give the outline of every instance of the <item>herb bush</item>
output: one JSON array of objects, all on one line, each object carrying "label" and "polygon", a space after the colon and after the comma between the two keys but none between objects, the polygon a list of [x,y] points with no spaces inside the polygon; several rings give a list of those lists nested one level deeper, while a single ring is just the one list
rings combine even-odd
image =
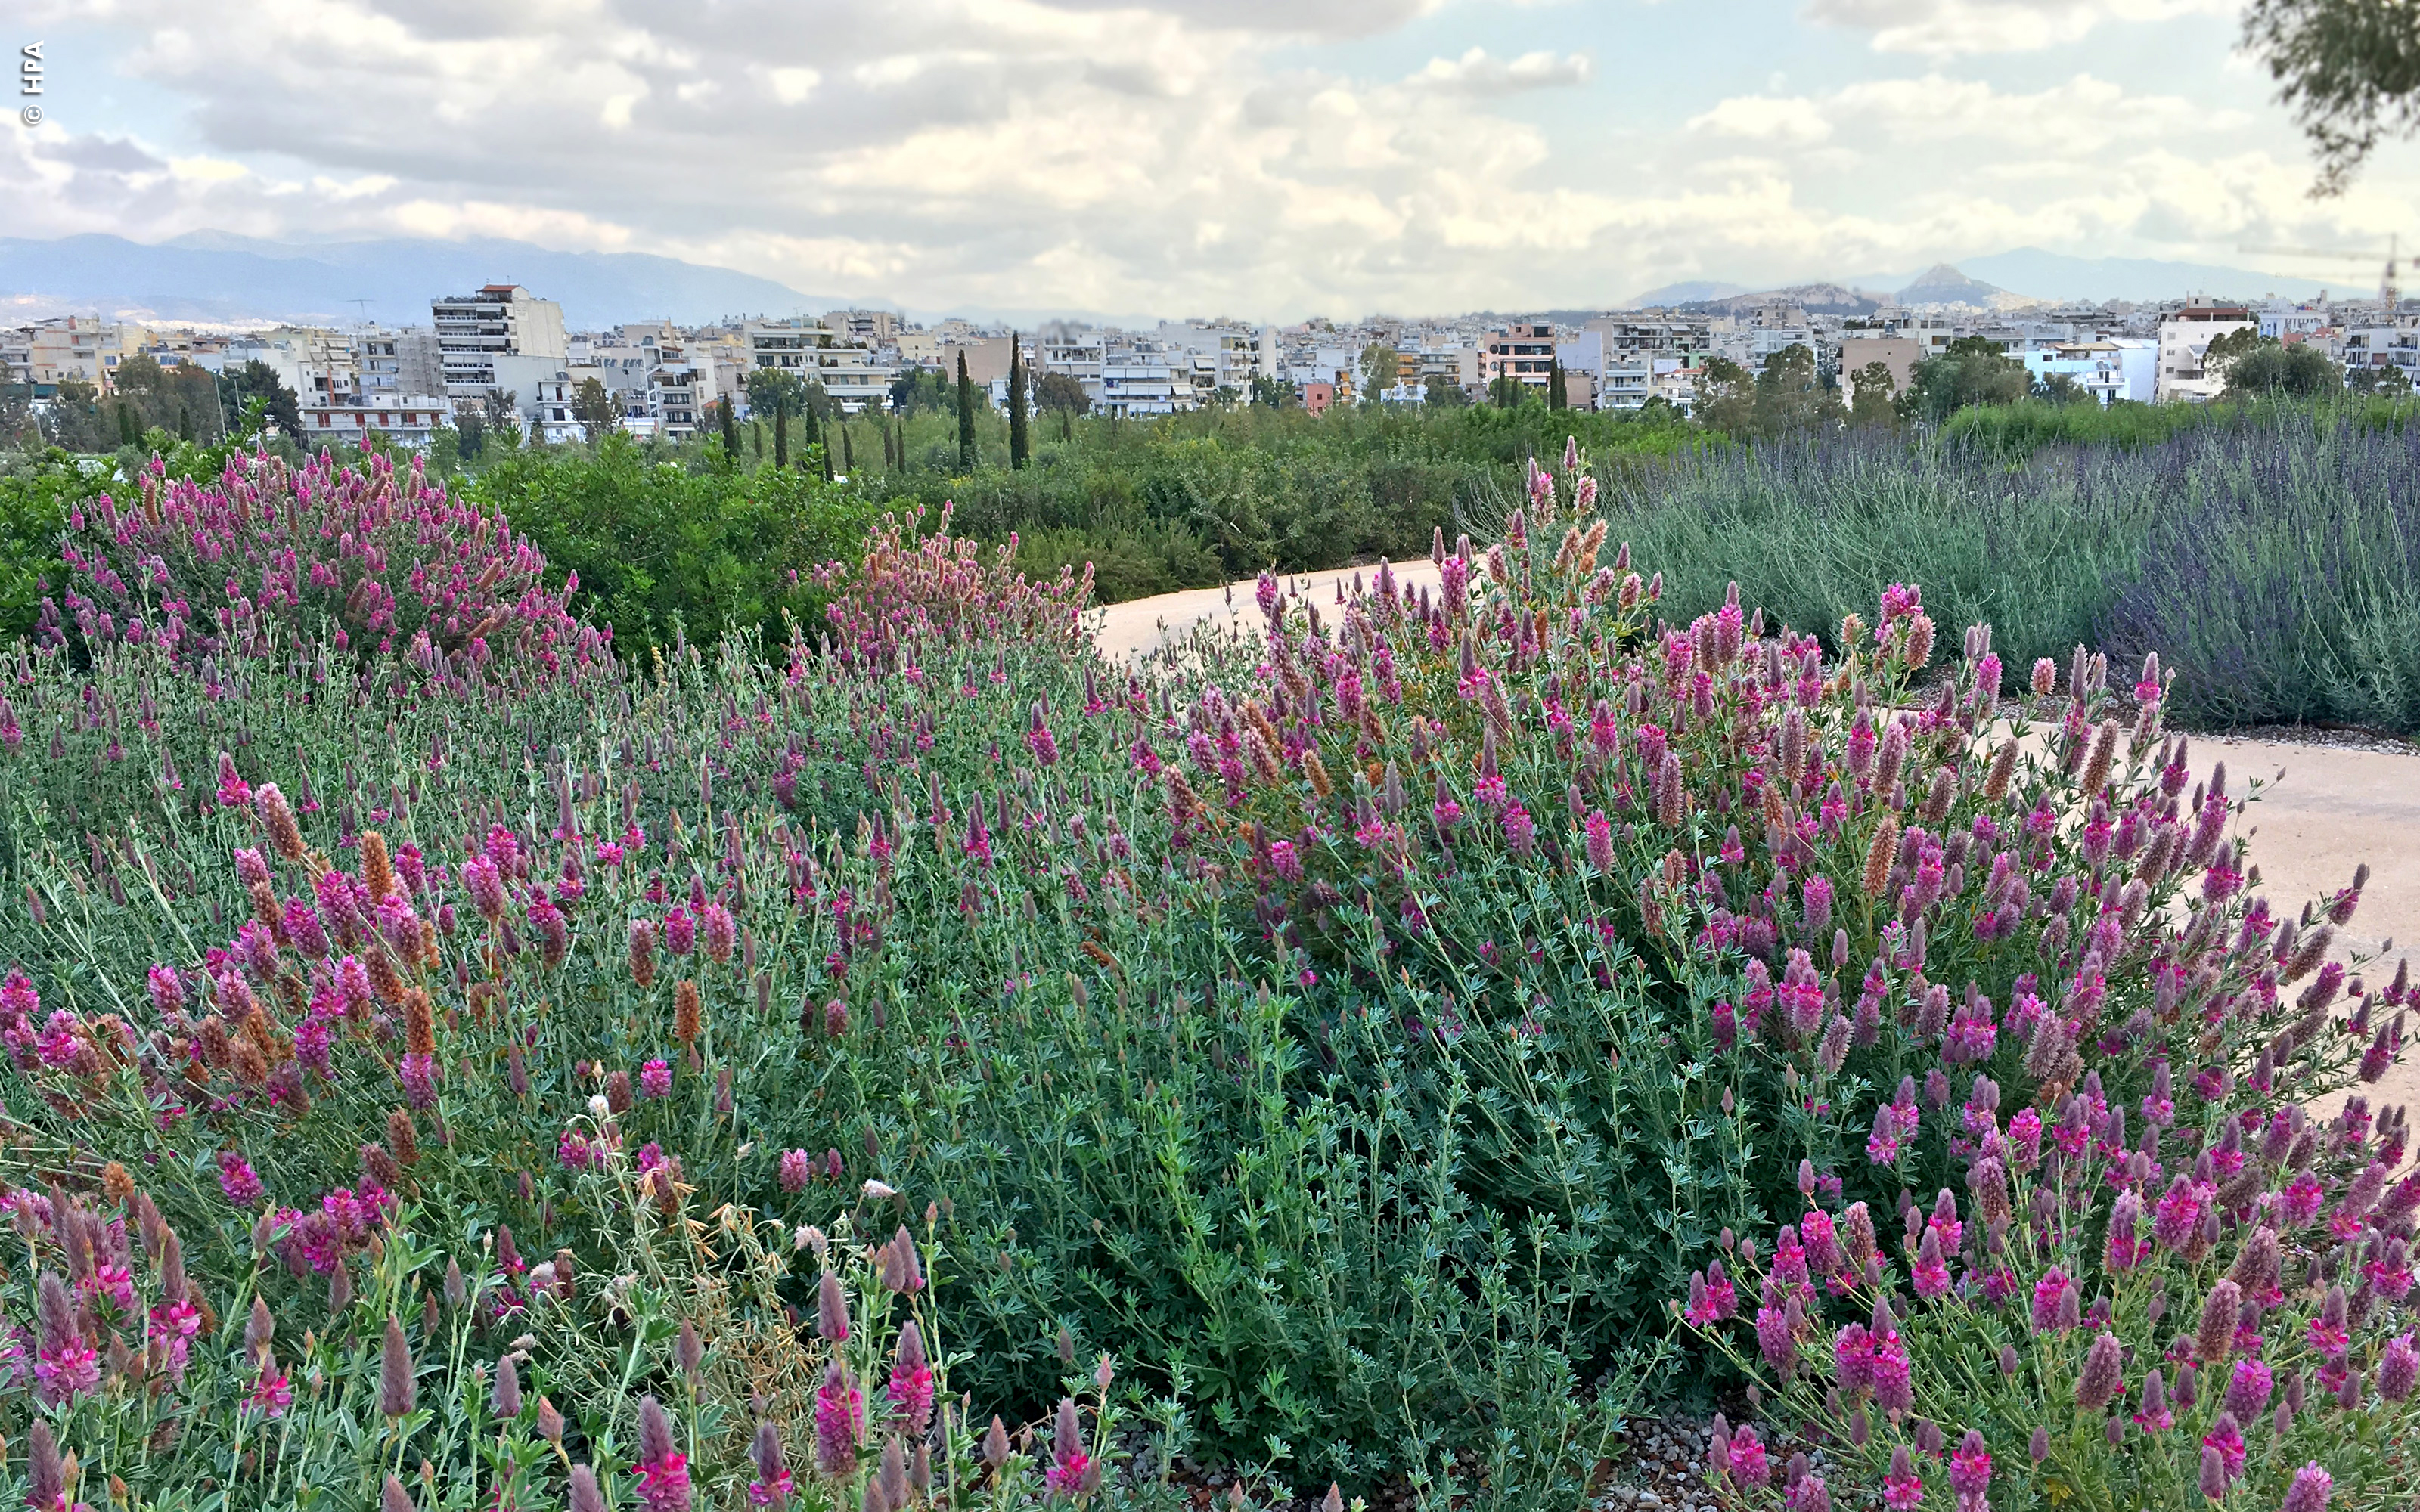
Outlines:
[{"label": "herb bush", "polygon": [[[415,1505],[642,1504],[744,1496],[768,1423],[806,1505],[1148,1496],[1188,1443],[1277,1483],[1405,1477],[1426,1505],[1575,1506],[1652,1362],[1707,1390],[1734,1367],[1676,1329],[1720,1324],[1759,1264],[1731,1236],[1959,1185],[1989,1145],[2033,1120],[2133,1148],[2105,1108],[2169,1107],[2142,1158],[2197,1183],[2276,1109],[2384,1071],[2401,985],[2377,1000],[2322,959],[2360,885],[2303,919],[2274,918],[2229,829],[2248,793],[2192,790],[2157,664],[2116,688],[2093,656],[2005,678],[1981,625],[1953,659],[1917,592],[1891,584],[1874,621],[1825,625],[1838,654],[1731,601],[1679,625],[1594,516],[1595,479],[1571,452],[1486,548],[1435,540],[1441,588],[1406,594],[1386,569],[1347,603],[1292,602],[1264,581],[1265,631],[1129,669],[1102,663],[1077,632],[1084,583],[1029,584],[1003,560],[894,521],[860,563],[826,572],[827,625],[769,657],[748,637],[536,678],[472,658],[328,660],[300,610],[193,666],[156,638],[17,650],[0,715],[9,845],[8,1156],[26,1255],[0,1282],[25,1365],[0,1392],[9,1476],[37,1469],[34,1416],[91,1487],[115,1474],[148,1504],[369,1502],[392,1471]],[[2365,1188],[2362,1265],[2409,1238],[2393,1119],[2295,1166],[2340,1211]],[[2021,1392],[1922,1357],[1925,1424],[1985,1434],[2002,1504],[2062,1493],[2006,1444]],[[874,1401],[904,1313],[959,1405],[915,1433]],[[561,1446],[486,1402],[512,1352],[519,1375],[566,1417]],[[298,1440],[267,1429],[256,1316],[311,1426]],[[2189,1191],[2213,1252],[2245,1244],[2257,1195]],[[2342,1484],[2411,1492],[2404,1461],[2307,1440]],[[382,1412],[391,1314],[428,1405]],[[2345,1323],[2366,1367],[2402,1304],[2381,1286]],[[2045,1159],[2009,1177],[2013,1203],[2065,1202]],[[2059,1157],[2082,1212],[2116,1158]],[[1869,1416],[1866,1443],[1931,1447],[1920,1425]],[[1777,1417],[1823,1408],[1767,1388]]]},{"label": "herb bush", "polygon": [[2420,611],[2411,587],[2420,556],[2420,429],[2405,424],[2409,409],[2350,405],[2317,409],[2263,404],[2186,424],[2161,420],[2141,446],[2122,446],[2095,432],[2087,444],[2006,452],[2007,438],[1979,420],[1922,444],[1874,432],[1844,432],[1699,454],[1621,485],[1607,512],[1616,532],[1665,572],[1673,601],[1694,611],[1719,602],[1729,582],[1784,620],[1818,631],[1836,654],[1828,629],[1898,580],[1916,581],[1953,623],[1992,623],[2010,672],[2083,642],[2130,666],[2155,650],[2180,672],[2172,716],[2195,727],[2286,722],[2341,722],[2420,732],[2420,664],[2412,651]]}]

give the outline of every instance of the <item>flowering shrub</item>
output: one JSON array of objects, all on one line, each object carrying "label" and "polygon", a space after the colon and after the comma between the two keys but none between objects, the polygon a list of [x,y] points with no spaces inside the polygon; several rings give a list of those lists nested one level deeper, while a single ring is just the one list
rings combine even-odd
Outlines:
[{"label": "flowering shrub", "polygon": [[933,533],[918,536],[921,511],[882,517],[860,563],[830,564],[817,573],[818,583],[835,593],[826,610],[845,658],[885,666],[912,641],[950,646],[970,643],[1026,646],[1062,654],[1073,654],[1084,635],[1081,616],[1093,584],[1090,563],[1080,577],[1063,565],[1054,582],[1036,583],[1015,569],[1016,540],[1013,533],[989,563],[983,562],[977,542],[951,534],[952,507],[944,505]]},{"label": "flowering shrub", "polygon": [[[551,590],[542,585],[545,559],[498,516],[482,514],[425,481],[419,457],[399,479],[391,456],[374,455],[341,470],[325,452],[299,471],[265,453],[232,457],[215,486],[168,477],[157,457],[140,477],[140,499],[126,507],[106,494],[72,516],[64,562],[74,577],[65,594],[67,614],[86,645],[161,643],[179,664],[223,676],[229,662],[325,637],[334,652],[402,656],[424,674],[458,677],[514,669],[539,678],[585,667],[604,656],[605,640],[566,610],[576,580]],[[67,627],[47,599],[37,637],[48,644],[63,640]]]},{"label": "flowering shrub", "polygon": [[[528,992],[561,979],[586,889],[578,872],[532,874],[531,856],[502,825],[443,876],[419,850],[363,835],[358,875],[332,867],[274,784],[251,798],[263,845],[238,850],[233,870],[253,914],[194,970],[154,966],[129,1019],[46,1005],[23,972],[0,983],[0,1028],[32,1121],[10,1130],[12,1168],[30,1183],[0,1190],[29,1264],[1,1287],[9,1313],[0,1411],[41,1410],[24,1465],[29,1505],[76,1505],[74,1476],[169,1506],[223,1486],[264,1505],[296,1504],[307,1492],[425,1505],[612,1504],[621,1485],[653,1512],[748,1501],[756,1506],[1025,1505],[1090,1498],[1113,1453],[1109,1360],[1093,1371],[1088,1413],[1064,1397],[1041,1447],[1013,1448],[954,1396],[927,1268],[945,1257],[929,1205],[921,1241],[891,1219],[906,1199],[873,1178],[849,1194],[838,1152],[811,1179],[806,1152],[732,1144],[735,1034],[750,1017],[738,932],[720,902],[675,907],[663,933],[684,977],[668,984],[669,1022],[628,1030],[671,1049],[631,1073],[564,1053],[610,1042],[549,1017]],[[779,1212],[838,1200],[842,1215],[825,1231]],[[90,1140],[147,1169],[85,1158]],[[812,1254],[813,1279],[793,1279],[795,1257]],[[707,1194],[762,1192],[763,1207]],[[515,1232],[543,1241],[525,1257]]]},{"label": "flowering shrub", "polygon": [[[1693,1281],[1687,1319],[1764,1389],[1767,1406],[1832,1451],[1831,1481],[1800,1459],[1778,1468],[1746,1427],[1711,1453],[1715,1480],[1751,1504],[1805,1507],[1844,1494],[1914,1507],[1931,1493],[1965,1511],[2078,1500],[2124,1507],[2229,1499],[2311,1512],[2329,1506],[2406,1506],[2420,1489],[2420,1408],[2409,1301],[2420,1173],[2401,1170],[2409,1132],[2399,1118],[2376,1120],[2360,1097],[2325,1123],[2256,1098],[2237,1111],[2180,1119],[2173,1103],[2147,1099],[2139,1140],[2129,1143],[2126,1114],[2089,1075],[2082,1088],[2018,1110],[2003,1128],[1985,1083],[1968,1102],[1978,1128],[1962,1186],[1905,1206],[1905,1233],[1894,1255],[1864,1201],[1836,1212],[1817,1202],[1765,1246],[1740,1241],[1732,1277],[1717,1263]],[[2378,1006],[2399,1011],[2408,988],[2400,976]]]},{"label": "flowering shrub", "polygon": [[[2058,1151],[2063,1180],[2143,1155],[2139,1225],[2188,1177],[2173,1234],[2254,1201],[2219,1165],[2269,1137],[2241,1121],[2382,1072],[2399,1047],[2391,1004],[2323,961],[2360,886],[2293,920],[2257,899],[2225,782],[2194,792],[2157,666],[2114,689],[2097,661],[2037,667],[2011,708],[1982,626],[1949,658],[1916,591],[1895,587],[1838,661],[1732,601],[1680,627],[1587,510],[1586,471],[1569,455],[1489,548],[1436,544],[1440,588],[1411,593],[1384,566],[1345,603],[1294,602],[1264,583],[1265,633],[1142,671],[1108,667],[1079,643],[1080,584],[1021,588],[950,542],[889,534],[838,587],[833,644],[770,666],[740,640],[489,694],[371,681],[327,699],[316,666],[266,658],[214,695],[153,640],[109,647],[85,676],[54,648],[0,668],[11,897],[0,953],[25,972],[0,1012],[13,1180],[45,1200],[92,1203],[113,1158],[185,1239],[189,1280],[226,1317],[263,1295],[281,1337],[378,1354],[387,1310],[411,1333],[419,1293],[380,1269],[410,1232],[527,1309],[536,1283],[504,1231],[581,1277],[630,1275],[668,1296],[648,1349],[698,1330],[715,1416],[690,1427],[672,1376],[634,1369],[628,1305],[535,1361],[597,1399],[647,1488],[778,1482],[862,1497],[871,1439],[846,1473],[809,1477],[810,1450],[878,1408],[862,1306],[802,1282],[710,1318],[688,1305],[695,1273],[628,1249],[642,1232],[693,1250],[820,1203],[877,1245],[905,1193],[931,1208],[919,1261],[949,1272],[913,1308],[928,1365],[973,1402],[1037,1424],[1025,1468],[1049,1495],[1121,1494],[1102,1419],[1145,1412],[1161,1436],[1315,1483],[1404,1472],[1432,1504],[1575,1505],[1683,1290],[1697,1326],[1738,1334],[1766,1273],[1723,1236],[1824,1222],[1864,1250],[1850,1213],[1950,1188],[1949,1227],[1916,1234],[1876,1357],[1891,1392],[1949,1392],[1914,1330],[1970,1293],[1968,1252],[1991,1235],[1955,1196],[1994,1140]],[[1921,1398],[1966,1478],[2014,1475],[1999,1426]],[[1061,1441],[1058,1407],[1101,1351],[1135,1367],[1088,1390],[1094,1427]],[[2387,1347],[2347,1280],[2347,1360],[2375,1374]],[[2304,1172],[2327,1204],[2360,1180],[2318,1135]],[[1863,1265],[1826,1306],[1876,1334]],[[2047,1155],[2009,1176],[2011,1212],[2051,1191]],[[1943,1483],[1931,1444],[1908,1436],[1904,1480]],[[39,1276],[9,1300],[39,1356]],[[2149,1149],[2107,1124],[2112,1108],[2161,1128]],[[544,1496],[582,1499],[567,1449]],[[781,1454],[751,1460],[757,1418],[775,1420]],[[361,1326],[320,1327],[383,1285]],[[1730,1441],[1752,1464],[1774,1423]],[[962,1448],[925,1437],[937,1476]],[[639,1422],[652,1390],[671,1439]]]}]

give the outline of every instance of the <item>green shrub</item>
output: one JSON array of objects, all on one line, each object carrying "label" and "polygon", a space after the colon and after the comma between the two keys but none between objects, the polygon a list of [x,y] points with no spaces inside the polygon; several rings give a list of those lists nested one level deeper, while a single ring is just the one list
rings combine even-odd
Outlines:
[{"label": "green shrub", "polygon": [[671,643],[681,630],[711,639],[731,624],[758,629],[777,643],[785,637],[784,615],[811,625],[818,619],[820,599],[804,580],[811,568],[834,556],[851,554],[877,513],[860,498],[802,470],[740,470],[698,457],[687,461],[657,460],[618,432],[593,447],[512,451],[475,474],[466,492],[474,502],[502,511],[538,546],[555,570],[578,577],[577,609],[612,626],[625,656]]}]

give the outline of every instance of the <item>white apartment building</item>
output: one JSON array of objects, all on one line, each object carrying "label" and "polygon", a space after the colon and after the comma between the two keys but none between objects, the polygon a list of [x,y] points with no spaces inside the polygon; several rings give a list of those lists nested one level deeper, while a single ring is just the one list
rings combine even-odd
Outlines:
[{"label": "white apartment building", "polygon": [[2027,349],[2022,357],[2031,378],[2038,383],[2058,375],[2070,378],[2103,408],[2119,399],[2149,403],[2155,396],[2159,363],[2159,343],[2146,338],[2107,337],[2083,342],[2046,343]]},{"label": "white apartment building", "polygon": [[529,423],[531,434],[551,442],[577,441],[587,438],[586,426],[578,419],[577,404],[580,388],[587,378],[602,377],[591,367],[558,364],[554,371],[533,381],[525,395],[517,401],[517,409],[523,419]]},{"label": "white apartment building", "polygon": [[652,338],[644,345],[616,334],[571,337],[568,363],[590,368],[627,410],[644,413],[651,374],[661,361],[661,349]]},{"label": "white apartment building", "polygon": [[1597,407],[1603,410],[1641,409],[1653,393],[1654,365],[1659,360],[1678,368],[1682,360],[1675,358],[1657,359],[1642,356],[1627,360],[1607,360],[1600,376]]},{"label": "white apartment building", "polygon": [[215,352],[197,352],[193,361],[209,372],[225,374],[237,371],[256,361],[270,368],[281,384],[294,393],[300,401],[326,395],[315,382],[302,346],[291,338],[291,334],[271,332],[241,336],[228,341]]},{"label": "white apartment building", "polygon": [[517,285],[489,285],[469,295],[440,297],[432,301],[432,316],[445,395],[458,404],[473,404],[512,388],[511,377],[534,382],[532,363],[561,366],[569,361],[569,343],[559,302],[539,299]]},{"label": "white apartment building", "polygon": [[708,423],[707,408],[719,398],[713,366],[668,358],[650,373],[644,411],[668,436],[680,437],[692,434]]},{"label": "white apartment building", "polygon": [[877,353],[865,347],[849,346],[821,348],[813,352],[816,364],[813,374],[844,413],[882,412],[890,408],[890,390],[901,371],[899,364],[881,361]]},{"label": "white apartment building", "polygon": [[776,368],[819,383],[846,414],[889,409],[891,387],[899,375],[900,364],[882,361],[878,353],[864,347],[843,345],[830,326],[807,316],[787,319],[749,321],[745,328],[751,368]]},{"label": "white apartment building", "polygon": [[1180,409],[1180,391],[1183,408],[1191,408],[1189,365],[1181,373],[1164,361],[1140,358],[1105,363],[1101,377],[1101,392],[1094,404],[1100,411],[1118,417],[1170,414]]},{"label": "white apartment building", "polygon": [[2203,358],[2211,342],[2221,335],[2256,327],[2248,308],[2194,301],[2164,317],[2158,329],[2158,363],[2154,396],[2161,402],[2206,402],[2224,391],[2224,379],[2206,373]]},{"label": "white apartment building", "polygon": [[451,420],[450,401],[436,395],[377,394],[335,402],[305,402],[299,407],[302,432],[299,439],[306,445],[328,441],[344,441],[359,445],[373,433],[402,446],[416,448],[427,445],[436,427]]},{"label": "white apartment building", "polygon": [[2396,368],[2416,388],[2420,388],[2420,331],[2407,325],[2359,325],[2344,332],[2340,351],[2348,375],[2362,368]]},{"label": "white apartment building", "polygon": [[831,332],[821,321],[805,317],[750,320],[744,327],[750,369],[770,368],[790,372],[803,378],[815,376],[819,368],[816,353],[833,341]]},{"label": "white apartment building", "polygon": [[1261,360],[1261,336],[1240,323],[1223,322],[1162,322],[1157,331],[1157,346],[1171,354],[1179,349],[1208,358],[1212,380],[1201,396],[1206,403],[1219,387],[1248,396]]},{"label": "white apartment building", "polygon": [[357,396],[364,399],[426,395],[434,392],[428,385],[412,382],[418,375],[407,375],[402,332],[374,330],[359,333],[353,342],[354,385]]},{"label": "white apartment building", "polygon": [[1036,343],[1040,373],[1071,377],[1083,385],[1088,399],[1097,405],[1103,393],[1103,374],[1108,358],[1106,334],[1096,330],[1078,331],[1063,330],[1047,331]]},{"label": "white apartment building", "polygon": [[2259,336],[2268,340],[2308,339],[2333,325],[2333,317],[2325,302],[2303,303],[2281,300],[2271,300],[2258,310],[2257,316]]}]

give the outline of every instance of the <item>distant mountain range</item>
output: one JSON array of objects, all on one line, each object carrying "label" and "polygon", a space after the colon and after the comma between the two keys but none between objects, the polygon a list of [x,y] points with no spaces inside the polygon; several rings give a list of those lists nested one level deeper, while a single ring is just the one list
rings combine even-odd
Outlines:
[{"label": "distant mountain range", "polygon": [[[561,303],[572,329],[598,329],[651,316],[699,325],[732,316],[817,313],[865,301],[802,292],[773,280],[644,253],[564,253],[519,240],[397,239],[298,244],[202,230],[153,244],[103,234],[43,239],[0,238],[0,322],[86,312],[120,318],[237,325],[267,322],[426,324],[432,296],[516,282]],[[2375,276],[2350,276],[2330,283],[2218,266],[2147,259],[2076,257],[2027,247],[1907,274],[1875,274],[1768,289],[1704,279],[1669,284],[1640,295],[1621,308],[1678,307],[1729,314],[1776,301],[1841,316],[1869,314],[1885,300],[2009,308],[2035,301],[2149,301],[2192,293],[2240,299],[2367,293]],[[1066,312],[1000,310],[985,313],[1027,329]],[[1085,317],[1148,326],[1148,316],[1093,315]]]},{"label": "distant mountain range", "polygon": [[562,304],[567,325],[578,330],[653,317],[697,325],[738,314],[781,316],[845,307],[850,301],[802,293],[785,285],[733,270],[637,253],[566,253],[510,239],[389,239],[296,244],[205,230],[152,245],[98,233],[46,240],[0,238],[0,316],[22,319],[96,311],[114,317],[236,324],[259,321],[428,323],[431,297],[515,282]]},{"label": "distant mountain range", "polygon": [[[2268,296],[2307,300],[2324,292],[2357,296],[2369,292],[2375,276],[2350,276],[2333,282],[2214,265],[2137,258],[2083,258],[2029,247],[1933,267],[1917,273],[1868,273],[1829,284],[1803,285],[1752,292],[1738,285],[1696,281],[1668,285],[1637,297],[1625,308],[1684,307],[1727,313],[1766,302],[1799,301],[1807,309],[1845,313],[1853,301],[1885,297],[1904,304],[1963,303],[1981,308],[2008,308],[2032,302],[2149,301],[2195,294],[2253,301]],[[1824,300],[1821,305],[1798,300],[1802,294]]]},{"label": "distant mountain range", "polygon": [[1691,280],[1666,285],[1637,295],[1624,308],[1663,308],[1705,302],[1753,292],[1745,285],[1707,280]]}]

